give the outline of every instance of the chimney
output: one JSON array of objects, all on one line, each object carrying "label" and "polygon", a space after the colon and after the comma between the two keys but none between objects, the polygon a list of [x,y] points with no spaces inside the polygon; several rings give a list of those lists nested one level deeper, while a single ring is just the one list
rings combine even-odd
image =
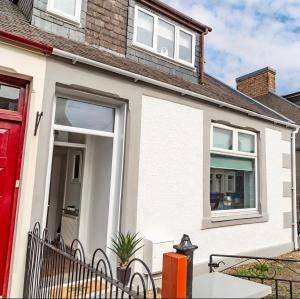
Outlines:
[{"label": "chimney", "polygon": [[265,68],[258,70],[240,77],[236,78],[237,90],[238,90],[247,95],[254,98],[268,94],[268,92],[275,92],[276,88],[275,84],[276,75],[276,71],[269,67],[265,67]]}]

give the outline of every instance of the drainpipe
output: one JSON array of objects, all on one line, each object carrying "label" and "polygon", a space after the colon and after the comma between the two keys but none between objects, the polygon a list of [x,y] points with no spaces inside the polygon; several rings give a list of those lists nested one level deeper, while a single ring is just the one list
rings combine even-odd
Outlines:
[{"label": "drainpipe", "polygon": [[200,84],[203,84],[204,76],[204,44],[204,38],[208,33],[208,29],[206,28],[205,32],[202,32],[200,36],[200,61],[199,68],[200,66],[199,73],[199,78]]},{"label": "drainpipe", "polygon": [[298,128],[292,132],[291,137],[291,151],[292,149],[291,158],[291,166],[292,184],[291,188],[292,194],[292,219],[293,217],[292,226],[293,236],[294,250],[298,250],[299,249],[298,244],[298,235],[297,214],[297,203],[296,182],[296,141],[295,139],[297,134],[299,130],[299,128]]}]

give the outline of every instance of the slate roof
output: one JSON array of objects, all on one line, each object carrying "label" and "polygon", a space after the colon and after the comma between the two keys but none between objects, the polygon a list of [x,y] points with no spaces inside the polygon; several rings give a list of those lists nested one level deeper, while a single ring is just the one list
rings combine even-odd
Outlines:
[{"label": "slate roof", "polygon": [[281,96],[279,96],[272,92],[269,92],[268,94],[261,96],[257,97],[257,101],[258,100],[265,105],[278,112],[285,115],[287,117],[298,125],[300,125],[300,107],[296,104],[292,102]]},{"label": "slate roof", "polygon": [[125,58],[107,52],[87,44],[73,41],[44,31],[30,24],[17,6],[8,0],[0,0],[0,31],[6,32],[68,52],[109,65],[138,74],[164,82],[209,97],[264,115],[280,120],[287,121],[287,119],[273,111],[265,107],[256,101],[244,95],[220,81],[205,73],[203,84],[197,84],[186,81],[178,77],[164,73],[155,69],[137,63]]}]

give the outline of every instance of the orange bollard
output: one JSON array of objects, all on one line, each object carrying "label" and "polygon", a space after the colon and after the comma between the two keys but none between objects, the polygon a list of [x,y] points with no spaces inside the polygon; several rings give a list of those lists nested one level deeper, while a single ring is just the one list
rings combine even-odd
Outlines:
[{"label": "orange bollard", "polygon": [[187,257],[173,252],[163,254],[163,261],[162,284],[162,298],[186,298],[187,272]]}]

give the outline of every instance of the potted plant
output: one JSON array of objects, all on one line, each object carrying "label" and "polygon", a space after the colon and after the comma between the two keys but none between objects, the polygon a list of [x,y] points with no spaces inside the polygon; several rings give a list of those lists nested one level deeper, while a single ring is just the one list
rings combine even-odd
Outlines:
[{"label": "potted plant", "polygon": [[[117,279],[122,282],[126,285],[128,284],[131,273],[131,268],[126,269],[129,263],[130,259],[137,251],[144,246],[138,246],[143,239],[137,237],[138,233],[133,234],[128,232],[124,235],[122,232],[118,232],[112,240],[112,248],[108,248],[116,254],[119,259],[119,265],[117,268]],[[126,271],[126,277],[124,276]]]}]

